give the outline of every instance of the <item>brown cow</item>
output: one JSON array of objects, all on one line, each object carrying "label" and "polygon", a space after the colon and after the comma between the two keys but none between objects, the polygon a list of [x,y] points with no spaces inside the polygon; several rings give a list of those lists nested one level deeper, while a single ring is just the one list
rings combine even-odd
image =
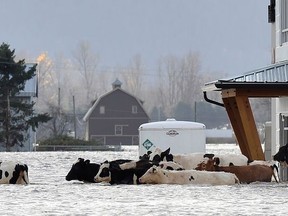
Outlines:
[{"label": "brown cow", "polygon": [[233,173],[237,176],[241,184],[242,183],[248,183],[248,184],[252,182],[271,182],[272,176],[275,178],[276,182],[278,182],[276,177],[274,173],[274,166],[260,165],[251,165],[239,166],[235,166],[231,164],[230,166],[218,166],[220,160],[216,157],[212,159],[210,159],[206,162],[199,163],[195,170],[217,171],[221,171]]}]

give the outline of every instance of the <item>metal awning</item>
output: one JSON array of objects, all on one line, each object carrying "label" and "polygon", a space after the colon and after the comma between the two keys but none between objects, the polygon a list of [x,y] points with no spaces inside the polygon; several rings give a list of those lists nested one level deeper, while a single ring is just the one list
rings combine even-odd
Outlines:
[{"label": "metal awning", "polygon": [[263,68],[257,69],[235,77],[217,80],[206,83],[204,85],[202,88],[203,92],[217,91],[228,88],[233,88],[237,86],[238,88],[242,86],[246,88],[247,86],[263,88],[269,87],[284,88],[288,88],[288,61],[284,61],[279,63],[270,65]]},{"label": "metal awning", "polygon": [[[251,71],[242,75],[225,79],[221,79],[207,83],[206,83],[202,89],[204,94],[204,99],[208,102],[225,107],[227,113],[229,118],[242,153],[247,156],[250,160],[264,160],[265,158],[260,141],[257,129],[250,104],[249,99],[251,97],[273,97],[288,96],[288,61],[284,61],[279,63],[270,65],[266,67]],[[221,93],[223,104],[209,99],[206,92],[217,91]]]}]

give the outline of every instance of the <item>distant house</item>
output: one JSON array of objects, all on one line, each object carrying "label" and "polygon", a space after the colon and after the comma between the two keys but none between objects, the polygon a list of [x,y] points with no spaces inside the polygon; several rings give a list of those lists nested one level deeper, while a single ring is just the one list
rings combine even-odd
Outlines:
[{"label": "distant house", "polygon": [[85,115],[83,119],[86,123],[86,140],[94,140],[104,145],[138,145],[139,141],[138,129],[140,125],[149,121],[149,117],[143,107],[143,102],[131,94],[125,91],[121,87],[122,83],[117,79],[112,84],[113,90],[99,97]]}]

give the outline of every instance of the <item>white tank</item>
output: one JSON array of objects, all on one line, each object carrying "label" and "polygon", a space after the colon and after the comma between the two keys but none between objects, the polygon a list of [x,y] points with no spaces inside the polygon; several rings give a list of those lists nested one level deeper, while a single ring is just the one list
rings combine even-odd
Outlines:
[{"label": "white tank", "polygon": [[206,126],[201,123],[185,121],[177,121],[174,119],[168,119],[165,121],[153,122],[140,125],[139,129],[139,155],[140,157],[148,151],[154,152],[152,151],[156,148],[159,148],[163,151],[170,147],[170,152],[175,154],[181,154],[197,152],[205,152],[206,140],[206,136],[205,132]]}]

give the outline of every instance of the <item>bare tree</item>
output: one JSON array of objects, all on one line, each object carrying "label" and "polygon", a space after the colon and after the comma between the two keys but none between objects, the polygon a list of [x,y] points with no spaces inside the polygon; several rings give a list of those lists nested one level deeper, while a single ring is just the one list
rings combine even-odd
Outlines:
[{"label": "bare tree", "polygon": [[158,72],[159,80],[159,90],[158,97],[166,115],[172,117],[174,108],[179,102],[183,102],[187,104],[192,104],[201,97],[201,84],[202,86],[200,75],[200,62],[198,54],[194,54],[190,52],[182,58],[178,58],[174,56],[168,56],[161,60],[159,66]]},{"label": "bare tree", "polygon": [[73,55],[76,64],[85,86],[86,92],[86,104],[89,104],[95,97],[96,92],[95,87],[96,85],[97,87],[96,80],[96,74],[99,61],[99,57],[91,50],[91,45],[87,42],[81,41]]},{"label": "bare tree", "polygon": [[183,102],[187,104],[190,104],[200,99],[201,93],[201,88],[203,84],[201,81],[202,81],[200,73],[200,64],[199,55],[196,53],[192,53],[190,52],[180,60],[178,79],[178,83],[177,85],[180,92],[179,93],[179,99]]},{"label": "bare tree", "polygon": [[123,69],[121,74],[122,76],[124,84],[125,82],[125,87],[129,92],[133,92],[133,94],[139,97],[141,96],[142,91],[142,87],[143,79],[144,69],[140,55],[135,55],[132,60],[129,66],[124,70]]},{"label": "bare tree", "polygon": [[37,140],[45,139],[62,135],[66,135],[69,127],[69,122],[71,122],[71,118],[62,108],[57,105],[51,104],[46,105],[48,106],[49,113],[52,118],[49,122],[41,124],[38,131],[37,136]]}]

